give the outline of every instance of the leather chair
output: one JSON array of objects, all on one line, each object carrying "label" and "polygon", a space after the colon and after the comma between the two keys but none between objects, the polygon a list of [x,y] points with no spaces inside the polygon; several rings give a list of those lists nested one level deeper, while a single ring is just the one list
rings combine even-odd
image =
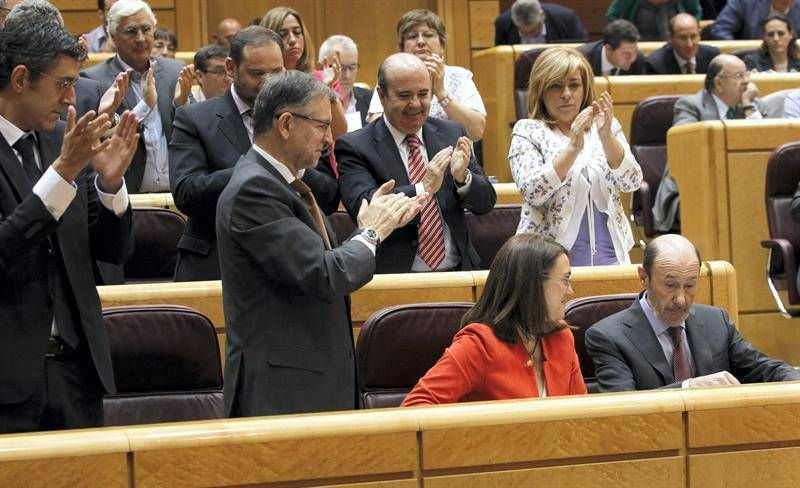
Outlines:
[{"label": "leather chair", "polygon": [[534,48],[522,54],[515,63],[515,73],[514,90],[515,104],[517,119],[523,119],[528,117],[528,84],[531,71],[534,63],[546,48]]},{"label": "leather chair", "polygon": [[462,317],[474,304],[469,302],[403,304],[383,309],[374,314],[363,324],[356,346],[356,359],[358,371],[359,391],[363,408],[379,408],[399,406],[404,398],[417,382],[440,358],[459,329]]},{"label": "leather chair", "polygon": [[148,305],[106,308],[103,312],[103,319],[107,330],[117,390],[116,394],[105,396],[104,401],[105,426],[113,426],[222,418],[223,411],[223,379],[216,329],[207,317],[188,307],[169,305]]},{"label": "leather chair", "polygon": [[586,297],[572,300],[565,305],[565,321],[576,329],[572,330],[575,340],[575,347],[581,367],[581,371],[588,391],[592,393],[598,393],[598,383],[596,379],[594,365],[585,348],[585,331],[599,321],[613,314],[628,308],[639,295],[635,293],[629,294],[622,294]]},{"label": "leather chair", "polygon": [[124,266],[125,283],[173,281],[177,256],[177,245],[186,225],[184,217],[177,213],[168,209],[153,207],[134,207],[133,212],[133,232],[135,243],[134,252]]},{"label": "leather chair", "polygon": [[[800,316],[800,310],[790,310],[789,306],[800,306],[800,293],[797,288],[797,274],[798,252],[800,248],[800,224],[793,221],[790,215],[791,202],[800,180],[800,141],[782,145],[774,150],[767,163],[765,194],[767,220],[770,238],[761,242],[761,246],[769,250],[767,261],[767,282],[771,293],[781,313],[788,318]],[[785,291],[788,298],[788,304],[783,301],[778,291]]]},{"label": "leather chair", "polygon": [[759,51],[758,47],[754,49],[750,48],[752,49],[738,49],[731,52],[731,54],[738,57],[743,61],[744,61],[746,56],[753,54],[757,54]]},{"label": "leather chair", "polygon": [[340,244],[349,238],[352,233],[357,229],[356,225],[346,211],[342,210],[337,210],[337,211],[327,216],[333,230],[336,235],[337,239]]},{"label": "leather chair", "polygon": [[[661,182],[667,162],[666,134],[672,124],[675,104],[679,96],[669,95],[649,97],[638,103],[632,115],[630,147],[632,152],[642,169],[643,179],[640,189],[633,194],[632,203],[632,220],[638,226],[643,228],[645,236],[654,237],[661,233],[655,231],[652,210],[655,197]],[[680,233],[678,222],[669,233]]]},{"label": "leather chair", "polygon": [[465,217],[471,242],[481,258],[480,269],[488,269],[500,248],[509,238],[515,235],[520,220],[521,204],[497,204],[492,211],[484,215],[477,215],[467,212]]}]

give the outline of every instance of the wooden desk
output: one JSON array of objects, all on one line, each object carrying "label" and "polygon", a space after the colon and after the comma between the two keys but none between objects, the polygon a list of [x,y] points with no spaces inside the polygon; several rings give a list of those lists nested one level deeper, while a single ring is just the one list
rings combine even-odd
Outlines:
[{"label": "wooden desk", "polygon": [[774,148],[786,142],[797,140],[800,129],[800,121],[774,120],[705,122],[671,128],[668,134],[668,154],[670,169],[680,188],[682,233],[696,244],[704,259],[721,259],[732,263],[737,272],[740,327],[745,337],[766,354],[785,360],[793,364],[800,364],[800,328],[795,321],[782,318],[768,290],[765,275],[767,251],[760,247],[760,241],[768,238],[764,198],[766,163]]}]

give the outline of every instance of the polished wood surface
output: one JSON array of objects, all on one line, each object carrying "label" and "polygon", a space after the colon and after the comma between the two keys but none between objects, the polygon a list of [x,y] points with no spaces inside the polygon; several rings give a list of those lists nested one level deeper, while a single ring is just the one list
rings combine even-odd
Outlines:
[{"label": "polished wood surface", "polygon": [[767,253],[760,245],[760,240],[769,239],[764,199],[766,164],[773,149],[783,143],[797,140],[800,122],[775,119],[755,121],[721,121],[697,123],[671,129],[668,135],[668,155],[671,172],[681,191],[681,219],[682,233],[697,245],[704,259],[726,260],[736,268],[739,310],[741,319],[740,329],[746,338],[765,353],[795,364],[800,364],[800,336],[794,321],[780,319],[766,283],[765,273]]},{"label": "polished wood surface", "polygon": [[[620,393],[364,411],[191,422],[65,432],[0,436],[0,478],[5,484],[63,485],[131,486],[227,486],[276,482],[291,486],[479,487],[528,485],[557,486],[660,486],[675,487],[740,486],[796,486],[800,455],[800,382],[717,388]],[[34,472],[25,463],[39,463]]]}]

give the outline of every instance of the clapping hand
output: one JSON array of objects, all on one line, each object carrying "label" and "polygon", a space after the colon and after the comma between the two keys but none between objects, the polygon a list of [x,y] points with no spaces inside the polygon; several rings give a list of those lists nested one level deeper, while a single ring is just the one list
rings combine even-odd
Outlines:
[{"label": "clapping hand", "polygon": [[179,77],[176,83],[175,94],[173,100],[175,106],[177,107],[185,105],[188,101],[195,75],[195,68],[193,64],[188,65],[183,67],[180,72]]},{"label": "clapping hand", "polygon": [[157,93],[155,79],[155,75],[158,63],[156,60],[151,60],[149,69],[145,73],[143,80],[143,98],[146,104],[151,108],[155,107],[157,100]]},{"label": "clapping hand", "polygon": [[437,96],[437,98],[441,95],[445,95],[444,90],[444,62],[442,57],[436,54],[431,54],[422,57],[422,59],[427,68],[431,78],[433,94]]},{"label": "clapping hand", "polygon": [[116,77],[112,85],[103,95],[99,103],[98,112],[100,114],[106,114],[111,119],[125,97],[128,89],[130,73],[133,70],[119,73]]},{"label": "clapping hand", "polygon": [[339,51],[335,51],[332,62],[328,60],[328,57],[323,58],[322,65],[322,81],[330,87],[341,78],[341,63]]},{"label": "clapping hand", "polygon": [[456,182],[463,185],[466,181],[466,177],[468,169],[468,165],[470,160],[472,144],[470,138],[463,136],[458,139],[456,146],[451,155],[450,170],[452,176]]},{"label": "clapping hand", "polygon": [[74,106],[68,106],[66,126],[60,155],[52,164],[54,170],[66,181],[71,182],[89,162],[93,158],[99,153],[109,147],[110,141],[100,141],[100,137],[110,128],[111,124],[108,116],[104,114],[97,116],[94,111],[89,111],[76,121],[76,112]]},{"label": "clapping hand", "polygon": [[137,122],[135,114],[131,111],[125,111],[122,115],[119,123],[112,137],[103,142],[104,146],[94,157],[94,167],[98,174],[99,180],[99,186],[105,193],[116,193],[122,185],[122,178],[129,166],[135,153],[139,137],[137,130]]},{"label": "clapping hand", "polygon": [[366,199],[362,200],[357,219],[358,226],[362,228],[366,227],[373,228],[378,234],[381,241],[385,240],[393,230],[407,225],[420,211],[428,198],[428,193],[419,194],[414,197],[409,197],[402,193],[391,193],[395,183],[394,180],[389,180],[376,190],[369,204]]},{"label": "clapping hand", "polygon": [[613,117],[613,105],[612,100],[608,92],[604,92],[592,105],[595,120],[598,131],[598,134],[601,138],[605,138],[611,135],[611,128]]}]

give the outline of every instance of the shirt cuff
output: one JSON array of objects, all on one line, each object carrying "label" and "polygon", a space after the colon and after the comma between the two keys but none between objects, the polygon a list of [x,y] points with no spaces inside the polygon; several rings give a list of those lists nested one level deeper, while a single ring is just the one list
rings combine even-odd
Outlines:
[{"label": "shirt cuff", "polygon": [[143,99],[141,99],[134,108],[133,111],[136,117],[137,123],[143,122],[152,112],[153,108],[149,107]]},{"label": "shirt cuff", "polygon": [[472,175],[471,171],[467,170],[467,174],[466,177],[465,182],[462,186],[457,182],[454,181],[456,185],[456,189],[458,196],[462,197],[466,195],[469,191],[472,181]]},{"label": "shirt cuff", "polygon": [[415,190],[417,195],[420,195],[425,192],[424,184],[421,182],[414,184]]},{"label": "shirt cuff", "polygon": [[374,256],[376,253],[376,246],[375,246],[367,241],[361,235],[357,235],[350,240],[362,242],[365,246],[367,246]]},{"label": "shirt cuff", "polygon": [[123,178],[121,188],[114,194],[107,193],[102,191],[98,183],[98,179],[99,175],[96,175],[94,184],[97,190],[99,200],[103,206],[114,213],[117,217],[121,217],[127,210],[129,203],[128,194],[124,178]]},{"label": "shirt cuff", "polygon": [[690,388],[690,384],[691,378],[683,381],[682,380],[681,387],[682,388]]},{"label": "shirt cuff", "polygon": [[751,120],[762,119],[763,117],[758,108],[754,106],[754,107],[752,111],[749,115],[746,115],[746,119]]},{"label": "shirt cuff", "polygon": [[39,197],[55,220],[59,220],[77,193],[77,186],[72,182],[68,182],[61,177],[51,165],[44,173],[33,188],[32,192]]}]

